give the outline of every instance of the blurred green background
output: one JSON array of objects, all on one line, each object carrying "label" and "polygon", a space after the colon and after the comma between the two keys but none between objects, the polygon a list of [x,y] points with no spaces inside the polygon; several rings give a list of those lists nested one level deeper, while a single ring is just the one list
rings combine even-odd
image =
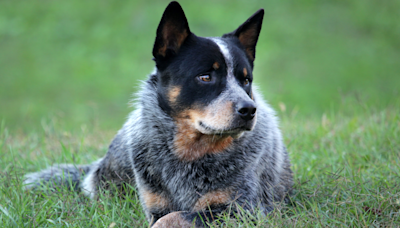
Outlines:
[{"label": "blurred green background", "polygon": [[[151,52],[157,26],[168,1],[84,1],[80,0],[52,1],[1,0],[0,5],[0,117],[10,129],[28,131],[39,128],[44,121],[52,120],[64,123],[66,128],[78,128],[84,124],[95,125],[102,129],[117,130],[123,123],[130,110],[128,103],[139,84],[139,80],[144,80],[154,67]],[[343,1],[333,0],[299,0],[295,1],[261,0],[231,1],[225,0],[206,0],[202,1],[180,1],[188,19],[192,31],[198,36],[219,36],[234,29],[260,8],[266,9],[263,27],[257,48],[255,81],[261,88],[266,98],[284,117],[319,118],[325,113],[340,112],[350,115],[360,114],[363,107],[383,108],[400,106],[400,21],[399,17],[400,1],[352,0]]]}]

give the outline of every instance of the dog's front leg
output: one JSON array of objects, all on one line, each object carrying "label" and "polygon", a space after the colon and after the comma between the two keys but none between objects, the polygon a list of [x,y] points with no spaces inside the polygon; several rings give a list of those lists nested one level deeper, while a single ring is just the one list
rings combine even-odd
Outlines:
[{"label": "dog's front leg", "polygon": [[198,227],[194,223],[184,216],[185,212],[177,211],[179,212],[173,212],[166,215],[157,220],[157,222],[151,227],[154,228],[185,228]]},{"label": "dog's front leg", "polygon": [[218,214],[222,212],[222,207],[221,209],[211,210],[213,211],[205,210],[197,212],[193,212],[179,211],[170,213],[164,216],[157,220],[151,228],[165,228],[169,227],[174,228],[199,228],[208,227],[207,224],[211,224]]}]

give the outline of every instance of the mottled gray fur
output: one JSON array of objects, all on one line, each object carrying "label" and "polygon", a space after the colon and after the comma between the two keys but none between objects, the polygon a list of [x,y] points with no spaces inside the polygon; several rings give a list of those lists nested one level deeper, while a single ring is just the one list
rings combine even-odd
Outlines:
[{"label": "mottled gray fur", "polygon": [[[238,194],[237,202],[244,204],[250,203],[254,206],[262,206],[267,212],[272,209],[273,201],[282,201],[292,186],[292,174],[289,160],[278,125],[278,121],[272,108],[264,102],[258,92],[253,90],[254,99],[257,105],[257,123],[253,131],[244,132],[242,136],[234,141],[234,146],[227,151],[213,156],[207,156],[199,161],[183,162],[177,159],[173,152],[173,141],[175,125],[173,119],[158,107],[156,88],[156,72],[144,84],[139,94],[136,103],[136,110],[131,113],[128,120],[113,140],[105,157],[91,165],[86,166],[64,165],[57,165],[37,173],[27,174],[25,183],[30,187],[36,186],[40,183],[53,182],[59,184],[80,186],[87,195],[93,198],[101,188],[107,188],[110,182],[122,187],[122,183],[128,183],[134,187],[135,183],[140,193],[141,189],[146,188],[149,182],[153,185],[159,186],[160,191],[165,190],[171,195],[165,196],[172,201],[173,206],[171,211],[189,211],[200,195],[214,189],[232,187]],[[81,173],[88,174],[81,183]],[[150,180],[145,180],[141,177],[144,172]],[[150,212],[145,210],[149,217]],[[155,164],[150,166],[146,164]]]},{"label": "mottled gray fur", "polygon": [[[229,194],[229,200],[213,200],[214,204],[202,208],[205,216],[223,211],[227,207],[227,203],[236,202],[249,211],[258,206],[267,213],[273,209],[274,202],[280,202],[285,200],[293,185],[289,159],[278,125],[278,121],[274,111],[262,98],[254,87],[251,93],[246,93],[238,82],[234,74],[236,61],[244,61],[246,54],[236,40],[229,38],[209,38],[220,51],[223,56],[227,71],[225,74],[227,79],[225,87],[217,99],[231,101],[234,105],[244,100],[253,101],[257,109],[254,128],[238,132],[229,146],[216,153],[206,153],[202,157],[191,160],[180,159],[177,154],[175,138],[178,133],[177,120],[160,107],[160,78],[165,77],[165,72],[160,72],[157,68],[142,85],[135,102],[135,108],[122,128],[113,139],[106,156],[90,165],[56,165],[40,172],[26,175],[26,188],[34,188],[43,184],[71,186],[75,189],[80,189],[92,199],[102,190],[117,190],[124,193],[126,183],[136,187],[148,219],[153,222],[172,212],[181,211],[184,218],[189,220],[200,216],[198,202],[203,202],[203,196],[211,196],[221,194]],[[171,3],[174,12],[182,10],[177,3]],[[206,107],[212,110],[212,104]],[[173,28],[172,31],[182,31]],[[152,201],[146,204],[146,199]],[[261,15],[260,10],[256,15]],[[202,226],[201,222],[196,225]]]}]

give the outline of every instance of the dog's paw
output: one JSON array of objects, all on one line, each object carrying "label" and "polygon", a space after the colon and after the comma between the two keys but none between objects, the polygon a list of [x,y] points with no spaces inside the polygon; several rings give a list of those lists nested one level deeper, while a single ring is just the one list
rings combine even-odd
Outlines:
[{"label": "dog's paw", "polygon": [[153,228],[190,228],[194,227],[196,228],[196,226],[182,216],[182,212],[172,212],[160,218],[152,227]]}]

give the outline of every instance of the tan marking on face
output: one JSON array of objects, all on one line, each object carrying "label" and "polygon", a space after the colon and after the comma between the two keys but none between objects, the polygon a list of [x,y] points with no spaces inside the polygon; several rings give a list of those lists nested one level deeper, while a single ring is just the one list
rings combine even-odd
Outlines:
[{"label": "tan marking on face", "polygon": [[200,211],[208,208],[209,206],[214,205],[229,204],[231,200],[231,191],[229,190],[217,190],[208,193],[200,197],[195,204],[192,210],[193,211]]},{"label": "tan marking on face", "polygon": [[225,129],[229,128],[232,123],[233,117],[234,119],[233,112],[233,103],[230,101],[220,100],[219,102],[218,100],[203,108],[194,108],[189,110],[190,116],[194,123],[200,120],[208,126],[217,129]]},{"label": "tan marking on face", "polygon": [[145,204],[148,209],[152,209],[154,208],[158,209],[163,208],[167,208],[168,206],[168,200],[164,197],[158,194],[145,190],[142,194],[143,199]]},{"label": "tan marking on face", "polygon": [[177,132],[174,139],[175,153],[181,160],[189,161],[193,161],[199,159],[207,154],[216,154],[221,152],[228,148],[231,144],[234,139],[230,136],[206,135],[198,131],[194,126],[189,123],[185,121],[178,121],[177,124]]},{"label": "tan marking on face", "polygon": [[248,73],[246,68],[243,68],[243,71],[244,77],[248,77],[247,76]]},{"label": "tan marking on face", "polygon": [[215,62],[213,65],[213,69],[215,70],[219,69],[220,66],[218,62]]},{"label": "tan marking on face", "polygon": [[196,160],[208,154],[216,154],[224,151],[231,145],[233,138],[228,135],[223,135],[203,134],[195,127],[201,119],[208,126],[218,129],[224,129],[228,128],[232,119],[232,102],[227,102],[224,106],[220,106],[220,109],[216,109],[213,104],[206,110],[191,109],[183,112],[175,118],[177,129],[174,140],[175,152],[178,157],[183,160],[188,161]]},{"label": "tan marking on face", "polygon": [[173,212],[166,215],[157,220],[157,222],[152,226],[150,227],[155,228],[189,228],[193,227],[192,222],[187,220],[182,216],[182,212],[178,211],[177,212]]},{"label": "tan marking on face", "polygon": [[172,104],[176,102],[176,100],[180,93],[181,89],[181,87],[177,86],[175,86],[171,88],[170,89],[168,93],[168,97],[171,104],[172,102]]}]

